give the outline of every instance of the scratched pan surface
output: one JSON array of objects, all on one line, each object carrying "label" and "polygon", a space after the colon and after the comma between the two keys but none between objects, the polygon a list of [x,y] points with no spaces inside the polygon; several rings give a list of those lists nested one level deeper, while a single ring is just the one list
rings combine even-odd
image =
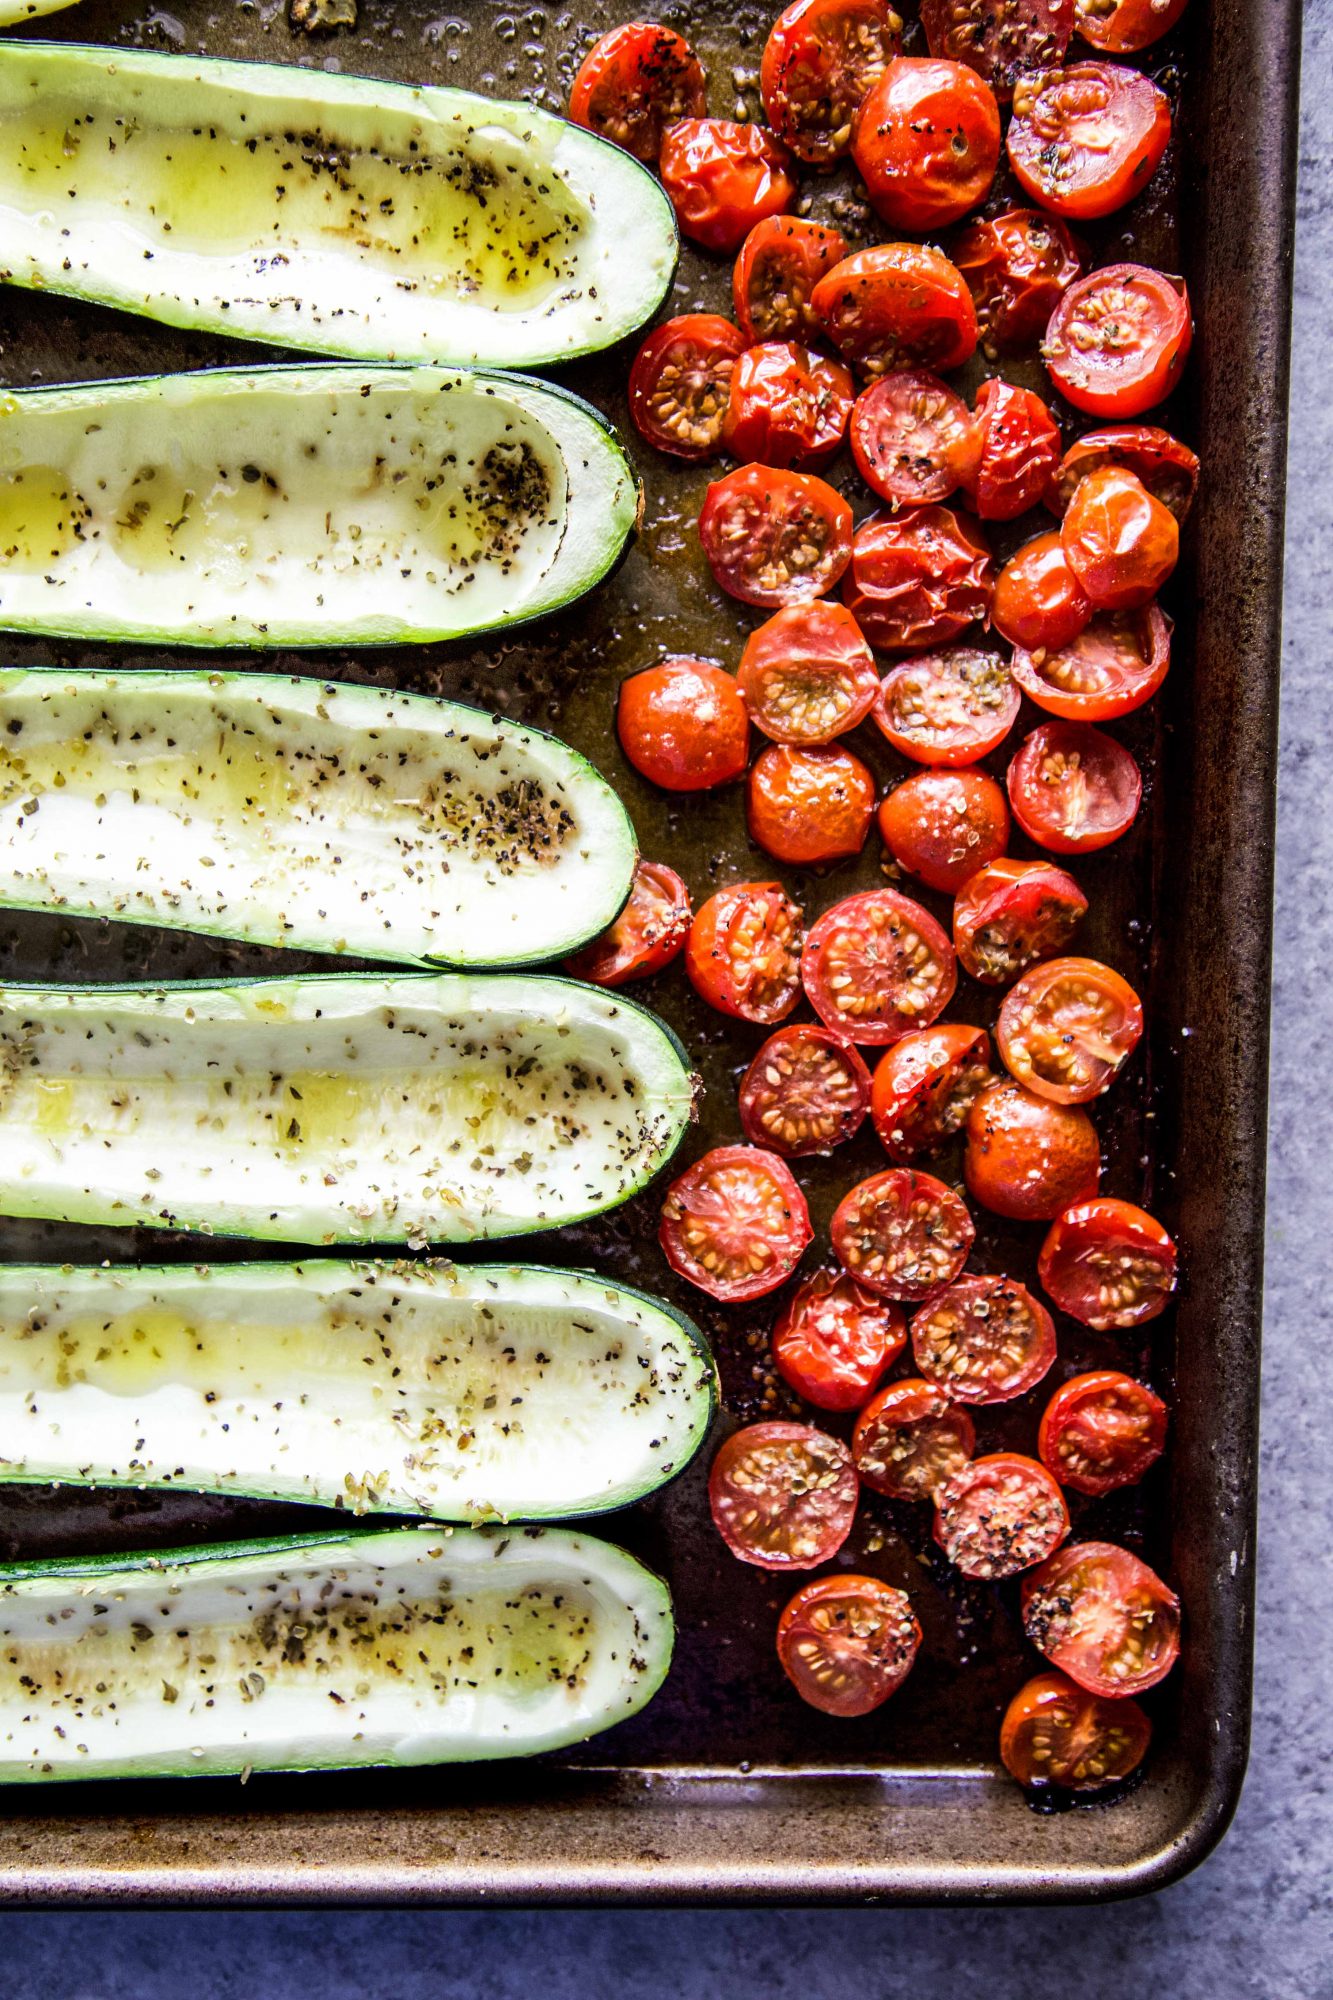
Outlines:
[{"label": "scratched pan surface", "polygon": [[[1036,1814],[997,1769],[994,1752],[1003,1704],[1035,1664],[1019,1636],[1015,1588],[968,1585],[931,1552],[926,1512],[866,1497],[843,1561],[910,1590],[926,1635],[916,1672],[884,1711],[853,1723],[820,1717],[787,1692],[771,1651],[786,1586],[727,1557],[706,1518],[706,1452],[672,1490],[604,1525],[668,1576],[678,1605],[679,1650],[666,1686],[645,1714],[580,1750],[527,1765],[456,1771],[68,1788],[22,1797],[0,1822],[0,1895],[65,1900],[633,1900],[1080,1897],[1158,1885],[1200,1858],[1227,1822],[1243,1773],[1248,1726],[1274,743],[1297,8],[1294,0],[1193,0],[1182,27],[1144,60],[1178,105],[1177,134],[1166,162],[1140,201],[1090,231],[1097,263],[1134,257],[1188,274],[1200,331],[1184,388],[1164,416],[1204,453],[1205,485],[1168,598],[1177,622],[1173,672],[1153,709],[1113,727],[1144,764],[1146,805],[1128,840],[1075,866],[1093,904],[1079,947],[1113,962],[1149,997],[1150,1033],[1115,1091],[1095,1108],[1109,1191],[1150,1205],[1185,1244],[1183,1297],[1148,1339],[1102,1337],[1063,1321],[1055,1380],[1090,1366],[1123,1365],[1153,1381],[1173,1406],[1172,1450],[1140,1492],[1075,1504],[1075,1532],[1129,1542],[1181,1588],[1189,1627],[1182,1669],[1150,1699],[1157,1737],[1144,1777],[1113,1805]],[[616,576],[578,609],[489,644],[265,659],[264,666],[449,694],[557,730],[621,786],[646,851],[680,867],[697,902],[728,880],[781,874],[811,918],[849,891],[881,882],[879,846],[827,875],[779,871],[748,842],[739,788],[674,804],[627,769],[613,735],[614,692],[626,674],[673,650],[734,662],[754,619],[711,584],[692,531],[707,475],[670,466],[632,440],[647,489],[643,533]],[[580,10],[362,0],[357,28],[313,41],[289,27],[283,0],[181,0],[171,13],[126,0],[87,0],[46,26],[53,37],[288,62],[457,85],[562,107],[575,64],[597,33],[634,12],[626,0],[586,0]],[[170,1545],[327,1521],[318,1511],[187,1495],[0,1490],[0,1548],[6,1556]],[[0,289],[0,383],[16,386],[282,357],[54,298]],[[524,1245],[533,1259],[596,1267],[671,1295],[701,1319],[717,1349],[728,1409],[718,1427],[800,1409],[765,1367],[765,1334],[781,1299],[724,1312],[675,1285],[655,1249],[652,1193],[611,1218]],[[134,928],[0,916],[0,976],[70,980],[185,978],[317,968],[321,960]],[[700,1006],[677,967],[643,991],[693,1050],[707,1093],[681,1161],[736,1136],[735,1083],[762,1036]],[[714,116],[752,107],[770,9],[671,3],[662,11],[705,55]],[[0,1222],[4,1259],[197,1258],[197,1238]],[[802,1171],[821,1248],[836,1199],[883,1160],[869,1137]],[[7,663],[166,666],[170,652],[11,642]],[[982,1215],[972,1268],[1031,1277],[1038,1238]],[[669,309],[729,309],[729,265],[685,249]],[[625,427],[624,385],[632,345],[562,375]],[[1033,1449],[1040,1394],[979,1416],[980,1449]],[[858,242],[876,239],[849,178],[811,182],[812,208]],[[995,1000],[966,981],[950,1016],[990,1023]],[[866,729],[855,744],[884,782],[903,767]],[[863,513],[867,497],[841,459],[831,475]],[[1027,522],[994,535],[1000,555],[1033,530]]]}]

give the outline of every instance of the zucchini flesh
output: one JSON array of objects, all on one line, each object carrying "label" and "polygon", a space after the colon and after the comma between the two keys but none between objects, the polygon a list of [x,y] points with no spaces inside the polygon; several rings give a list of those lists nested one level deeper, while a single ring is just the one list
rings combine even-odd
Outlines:
[{"label": "zucchini flesh", "polygon": [[82,1484],[169,1486],[456,1519],[571,1517],[620,1507],[650,1493],[683,1467],[703,1440],[714,1406],[714,1370],[698,1329],[659,1300],[595,1277],[544,1268],[323,1261],[302,1265],[134,1268],[0,1267],[0,1479]]},{"label": "zucchini flesh", "polygon": [[634,830],[610,786],[575,751],[543,734],[456,704],[368,687],[265,676],[0,670],[0,905],[122,918],[269,943],[420,964],[499,965],[533,963],[567,953],[612,922],[628,894],[635,861]]},{"label": "zucchini flesh", "polygon": [[0,1782],[429,1764],[520,1756],[579,1742],[642,1708],[669,1668],[674,1625],[666,1586],[623,1551],[588,1536],[536,1528],[511,1531],[425,1527],[356,1536],[311,1536],[167,1553],[16,1565],[0,1569]]},{"label": "zucchini flesh", "polygon": [[59,11],[75,3],[75,0],[0,0],[0,27],[24,23],[36,17]]},{"label": "zucchini flesh", "polygon": [[197,646],[388,644],[463,636],[530,619],[578,599],[610,569],[635,525],[639,488],[615,434],[595,409],[554,386],[484,371],[319,365],[199,373],[0,393],[0,624],[14,631]]},{"label": "zucchini flesh", "polygon": [[601,350],[643,324],[664,297],[676,260],[676,227],[665,193],[638,161],[587,131],[526,105],[287,66],[220,61],[151,52],[26,42],[0,49],[0,216],[4,278],[110,304],[169,323],[346,357],[530,366]]},{"label": "zucchini flesh", "polygon": [[515,976],[407,975],[385,979],[348,975],[153,987],[0,987],[0,1213],[69,1221],[175,1227],[300,1242],[460,1243],[558,1227],[614,1207],[636,1193],[671,1155],[691,1114],[691,1083],[677,1042],[651,1014],[616,995],[566,981]]}]

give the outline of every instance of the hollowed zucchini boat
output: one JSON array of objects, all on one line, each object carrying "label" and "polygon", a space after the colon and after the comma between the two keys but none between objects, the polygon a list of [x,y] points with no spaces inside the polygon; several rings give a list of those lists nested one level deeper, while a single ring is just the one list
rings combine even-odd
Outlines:
[{"label": "hollowed zucchini boat", "polygon": [[96,1223],[174,1227],[298,1242],[466,1243],[559,1227],[618,1205],[639,1190],[672,1154],[690,1117],[692,1086],[678,1042],[651,1014],[613,993],[567,981],[513,976],[419,975],[379,978],[351,975],[149,987],[0,987],[0,1214]]},{"label": "hollowed zucchini boat", "polygon": [[17,42],[0,50],[0,276],[189,327],[345,357],[528,366],[601,350],[645,322],[666,294],[678,243],[670,203],[651,175],[624,151],[532,106],[307,69],[108,48]]},{"label": "hollowed zucchini boat", "polygon": [[574,601],[607,573],[635,525],[639,488],[617,437],[597,411],[563,390],[518,377],[452,369],[328,364],[198,373],[0,393],[0,625],[14,631],[200,646],[390,644],[467,635],[527,620]]},{"label": "hollowed zucchini boat", "polygon": [[675,1628],[666,1586],[624,1551],[587,1536],[547,1529],[473,1530],[431,1526],[355,1536],[315,1535],[169,1552],[27,1563],[0,1568],[0,1782],[419,1765],[528,1755],[578,1742],[639,1711],[657,1690],[669,1666]]},{"label": "hollowed zucchini boat", "polygon": [[634,830],[610,786],[577,753],[547,735],[457,704],[369,687],[249,674],[129,673],[0,670],[0,906],[106,916],[308,949],[412,963],[496,966],[538,962],[566,954],[612,921],[628,894],[635,861]]},{"label": "hollowed zucchini boat", "polygon": [[662,1302],[603,1278],[547,1268],[327,1261],[299,1264],[145,1267],[0,1267],[0,1480],[95,1485],[170,1486],[460,1520],[569,1518],[625,1505],[654,1490],[687,1464],[709,1427],[715,1371],[698,1329]]}]

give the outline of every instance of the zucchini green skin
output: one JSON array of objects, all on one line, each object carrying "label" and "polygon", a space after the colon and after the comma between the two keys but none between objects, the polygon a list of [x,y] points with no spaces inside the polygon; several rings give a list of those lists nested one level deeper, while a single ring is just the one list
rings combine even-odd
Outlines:
[{"label": "zucchini green skin", "polygon": [[565,389],[496,370],[312,362],[0,392],[0,625],[19,633],[207,648],[400,644],[451,639],[523,624],[577,601],[611,570],[638,522],[640,486],[617,434],[600,412]]},{"label": "zucchini green skin", "polygon": [[259,674],[0,670],[0,906],[144,922],[250,941],[418,965],[496,968],[545,962],[570,953],[613,921],[630,893],[636,858],[635,830],[612,788],[581,755],[548,734],[455,703],[373,687]]},{"label": "zucchini green skin", "polygon": [[464,1521],[574,1519],[632,1504],[675,1477],[702,1444],[717,1405],[716,1371],[700,1329],[664,1301],[599,1276],[542,1267],[320,1260],[305,1264],[134,1267],[0,1266],[0,1481],[205,1491]]},{"label": "zucchini green skin", "polygon": [[0,48],[0,207],[7,212],[1,278],[142,314],[173,325],[354,359],[542,365],[600,351],[644,324],[667,294],[679,249],[674,214],[662,188],[634,158],[598,136],[532,106],[289,65],[259,64],[136,50],[26,41]]},{"label": "zucchini green skin", "polygon": [[473,1530],[428,1525],[361,1535],[316,1534],[165,1552],[14,1564],[0,1569],[0,1782],[24,1783],[127,1776],[150,1777],[436,1764],[528,1755],[582,1741],[643,1708],[666,1677],[675,1634],[670,1598],[663,1582],[619,1548],[580,1534],[542,1528]]},{"label": "zucchini green skin", "polygon": [[654,1015],[619,995],[565,980],[515,975],[413,974],[380,978],[353,973],[193,984],[0,987],[0,1214],[81,1222],[179,1228],[300,1243],[473,1243],[561,1227],[619,1206],[645,1186],[673,1155],[691,1115],[694,1085],[680,1043]]}]

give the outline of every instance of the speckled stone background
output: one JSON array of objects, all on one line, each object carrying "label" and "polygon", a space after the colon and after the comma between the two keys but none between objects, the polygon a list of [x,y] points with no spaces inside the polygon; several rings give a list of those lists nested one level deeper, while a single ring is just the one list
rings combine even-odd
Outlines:
[{"label": "speckled stone background", "polygon": [[1236,1821],[1221,1847],[1191,1878],[1158,1896],[1128,1904],[1054,1911],[596,1914],[272,1913],[124,1915],[0,1914],[0,1994],[7,2000],[321,2000],[599,1999],[603,1994],[648,1993],[670,2000],[758,1994],[766,2000],[865,2000],[984,1992],[988,2000],[1115,1996],[1149,1990],[1181,2000],[1320,2000],[1333,1995],[1333,1818],[1329,1782],[1330,1638],[1327,1552],[1333,1541],[1328,1355],[1333,1349],[1329,1272],[1333,1198],[1319,1081],[1333,1043],[1333,811],[1329,804],[1333,619],[1333,406],[1328,393],[1329,324],[1333,316],[1333,0],[1306,0],[1281,762],[1256,1715],[1251,1771]]}]

